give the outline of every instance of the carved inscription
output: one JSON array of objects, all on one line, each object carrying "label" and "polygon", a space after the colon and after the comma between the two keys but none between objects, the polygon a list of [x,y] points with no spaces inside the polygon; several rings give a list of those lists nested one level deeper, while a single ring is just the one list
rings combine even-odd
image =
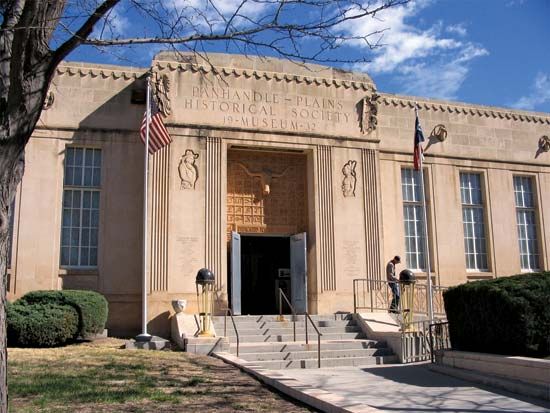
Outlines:
[{"label": "carved inscription", "polygon": [[206,87],[198,86],[192,86],[191,95],[183,99],[183,110],[192,110],[212,112],[218,114],[223,125],[234,127],[316,132],[314,131],[322,131],[322,123],[347,124],[353,121],[350,111],[345,108],[344,101],[338,99],[300,95],[285,94],[267,91],[210,86]]},{"label": "carved inscription", "polygon": [[358,277],[360,274],[359,256],[360,248],[359,242],[355,240],[343,241],[344,261],[344,270],[345,274],[349,277]]},{"label": "carved inscription", "polygon": [[176,240],[178,254],[178,259],[181,270],[180,274],[184,276],[195,276],[199,268],[200,270],[199,253],[199,238],[192,236],[178,236]]}]

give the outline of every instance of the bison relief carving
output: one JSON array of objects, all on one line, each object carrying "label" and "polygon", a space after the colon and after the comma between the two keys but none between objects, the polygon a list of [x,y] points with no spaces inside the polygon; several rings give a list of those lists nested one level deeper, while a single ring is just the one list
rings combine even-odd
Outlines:
[{"label": "bison relief carving", "polygon": [[181,158],[178,167],[178,171],[180,178],[181,182],[180,189],[195,189],[195,185],[198,178],[198,169],[195,163],[196,160],[199,156],[199,154],[194,153],[194,151],[190,149],[186,149],[185,153]]},{"label": "bison relief carving", "polygon": [[342,190],[344,197],[355,197],[356,181],[356,174],[355,170],[357,162],[350,160],[342,167],[342,172],[344,176],[342,183]]}]

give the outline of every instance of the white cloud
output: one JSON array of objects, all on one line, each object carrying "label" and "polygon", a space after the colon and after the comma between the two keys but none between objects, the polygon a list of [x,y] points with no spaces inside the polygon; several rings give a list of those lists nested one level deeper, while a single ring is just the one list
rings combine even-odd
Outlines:
[{"label": "white cloud", "polygon": [[506,3],[506,7],[510,7],[521,6],[525,3],[525,0],[511,0]]},{"label": "white cloud", "polygon": [[[404,5],[381,11],[374,18],[354,21],[345,29],[353,36],[362,36],[369,35],[369,41],[380,46],[372,51],[373,58],[370,63],[356,67],[373,74],[391,74],[401,82],[403,92],[453,100],[468,74],[471,61],[475,58],[489,54],[486,49],[465,39],[467,32],[464,24],[457,24],[447,27],[440,21],[425,29],[419,29],[408,22],[431,4],[432,0],[415,0]],[[357,41],[355,46],[365,45]]]},{"label": "white cloud", "polygon": [[435,97],[443,99],[455,99],[457,91],[460,89],[469,72],[468,64],[472,59],[488,54],[485,49],[470,46],[463,50],[459,54],[452,56],[449,60],[444,56],[428,63],[425,62],[401,69],[397,77],[402,85],[403,92],[407,94]]},{"label": "white cloud", "polygon": [[529,95],[521,97],[518,101],[513,104],[512,103],[512,107],[519,109],[532,110],[536,109],[537,106],[545,103],[550,102],[550,74],[546,74],[539,72],[536,76]]},{"label": "white cloud", "polygon": [[[224,24],[226,19],[231,18],[237,11],[239,16],[246,16],[253,19],[270,6],[269,2],[253,0],[246,1],[243,5],[243,0],[174,0],[174,4],[178,11],[182,11],[190,15],[193,23],[207,28],[211,25]],[[232,22],[235,26],[244,21],[238,17]]]},{"label": "white cloud", "polygon": [[451,25],[446,27],[445,29],[448,33],[455,34],[459,36],[464,37],[467,35],[467,30],[464,24],[462,22],[461,24]]}]

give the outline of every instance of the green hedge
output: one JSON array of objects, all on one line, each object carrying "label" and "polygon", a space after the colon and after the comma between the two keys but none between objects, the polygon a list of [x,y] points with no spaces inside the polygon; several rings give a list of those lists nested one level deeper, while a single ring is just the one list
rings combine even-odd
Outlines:
[{"label": "green hedge", "polygon": [[84,338],[96,334],[101,333],[105,327],[108,314],[108,304],[105,298],[100,294],[94,291],[76,290],[62,290],[60,291],[34,291],[28,293],[15,302],[19,305],[28,305],[52,303],[72,306],[77,311],[78,317],[78,335]]},{"label": "green hedge", "polygon": [[8,344],[12,346],[37,347],[49,347],[61,345],[76,338],[78,334],[78,327],[79,319],[77,311],[71,306],[55,304],[44,304],[22,305],[15,303],[6,307]]},{"label": "green hedge", "polygon": [[459,350],[514,355],[537,356],[550,356],[550,272],[523,274],[514,276],[468,283],[451,288],[443,294],[446,313],[449,323],[450,338],[453,349]]}]

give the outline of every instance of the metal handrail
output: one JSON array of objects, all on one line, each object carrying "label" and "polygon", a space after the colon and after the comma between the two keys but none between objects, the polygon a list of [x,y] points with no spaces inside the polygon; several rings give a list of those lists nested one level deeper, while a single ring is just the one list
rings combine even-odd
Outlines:
[{"label": "metal handrail", "polygon": [[294,308],[280,287],[279,290],[279,321],[285,320],[284,319],[282,312],[282,298],[285,298],[284,299],[290,308],[292,312],[293,318],[292,316],[293,324],[293,339],[295,343],[296,341],[296,312]]},{"label": "metal handrail", "polygon": [[[308,320],[310,321],[316,332],[318,336],[318,345],[317,349],[318,361],[318,368],[322,367],[321,366],[321,346],[320,348],[322,332],[320,332],[308,313],[308,311],[304,312],[305,336],[306,345],[310,344],[309,343],[308,334]],[[294,308],[284,293],[280,287],[279,290],[279,316],[282,320],[282,297],[289,306],[292,312],[293,316],[293,323],[294,341],[296,341],[296,322],[297,314]]]},{"label": "metal handrail", "polygon": [[236,337],[237,347],[236,354],[238,358],[239,356],[239,351],[240,339],[232,311],[230,308],[225,308],[224,311],[224,337],[227,337],[227,314],[229,313],[232,322]]},{"label": "metal handrail", "polygon": [[318,346],[317,350],[318,354],[318,368],[321,368],[321,346],[320,348],[321,343],[321,339],[322,333],[320,332],[308,313],[306,311],[305,314],[305,329],[306,341],[306,345],[308,345],[308,338],[307,321],[309,320],[314,328],[318,336]]},{"label": "metal handrail", "polygon": [[429,341],[431,357],[431,362],[434,363],[436,362],[436,351],[440,350],[451,349],[452,347],[449,336],[449,330],[448,332],[449,325],[448,321],[443,321],[441,322],[437,322],[429,325]]},{"label": "metal handrail", "polygon": [[[353,279],[353,296],[354,314],[363,309],[369,311],[387,311],[389,307],[392,297],[391,291],[388,287],[389,281],[370,278]],[[415,314],[428,314],[426,303],[427,285],[422,282],[417,281],[415,285],[415,293],[414,310]],[[434,310],[434,315],[441,317],[445,317],[445,312],[442,299],[443,293],[449,287],[434,285],[432,287]]]}]

